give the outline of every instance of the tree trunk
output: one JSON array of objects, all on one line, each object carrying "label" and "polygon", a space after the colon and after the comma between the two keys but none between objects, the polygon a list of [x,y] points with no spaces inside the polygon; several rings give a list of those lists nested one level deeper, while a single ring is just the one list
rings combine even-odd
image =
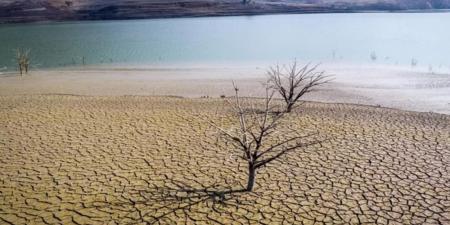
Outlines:
[{"label": "tree trunk", "polygon": [[288,103],[287,107],[286,108],[286,113],[290,113],[292,111],[294,104]]},{"label": "tree trunk", "polygon": [[256,173],[256,169],[251,165],[249,165],[248,178],[247,189],[245,189],[249,192],[251,192],[253,189],[255,181]]}]

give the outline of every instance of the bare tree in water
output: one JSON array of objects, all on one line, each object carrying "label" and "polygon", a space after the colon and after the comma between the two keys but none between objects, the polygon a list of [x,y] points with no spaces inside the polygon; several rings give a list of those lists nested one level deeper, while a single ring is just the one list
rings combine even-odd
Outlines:
[{"label": "bare tree in water", "polygon": [[27,50],[19,49],[17,50],[16,51],[16,61],[20,75],[23,75],[23,73],[27,74],[29,70],[30,61],[30,57],[29,56],[30,50]]},{"label": "bare tree in water", "polygon": [[221,138],[227,143],[231,143],[233,148],[237,151],[237,156],[248,164],[248,175],[247,184],[245,191],[250,192],[253,190],[257,173],[259,169],[276,160],[284,160],[283,156],[296,150],[321,143],[321,141],[304,141],[307,139],[311,139],[315,134],[303,136],[297,134],[295,130],[288,131],[279,129],[283,122],[290,123],[284,119],[287,114],[283,111],[276,111],[277,107],[272,104],[274,91],[266,87],[266,94],[260,110],[253,106],[249,108],[244,106],[242,98],[239,95],[239,90],[233,82],[235,93],[234,99],[231,103],[234,113],[234,117],[238,122],[238,126],[231,129],[225,129],[212,122],[212,124],[219,132]]},{"label": "bare tree in water", "polygon": [[268,71],[269,78],[269,82],[272,88],[281,95],[286,104],[285,112],[290,113],[298,102],[302,96],[306,94],[315,90],[315,88],[319,86],[329,82],[330,76],[326,75],[324,71],[319,71],[318,68],[319,64],[312,66],[308,64],[300,68],[295,60],[294,63],[288,66],[284,66],[282,67],[278,65],[271,67]]}]

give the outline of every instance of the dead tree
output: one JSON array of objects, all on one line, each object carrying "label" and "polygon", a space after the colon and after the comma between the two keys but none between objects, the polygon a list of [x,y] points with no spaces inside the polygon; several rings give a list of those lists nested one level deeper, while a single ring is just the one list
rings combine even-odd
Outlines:
[{"label": "dead tree", "polygon": [[268,81],[272,88],[281,95],[286,104],[285,112],[290,113],[294,108],[294,107],[301,97],[310,92],[314,90],[318,86],[322,85],[329,82],[330,76],[326,75],[324,71],[318,71],[319,64],[312,66],[308,64],[302,67],[298,67],[296,60],[294,63],[286,67],[286,66],[281,67],[278,65],[271,67],[268,71],[269,81]]},{"label": "dead tree", "polygon": [[370,58],[372,61],[376,61],[378,57],[376,53],[377,52],[371,52],[370,57]]},{"label": "dead tree", "polygon": [[241,97],[239,95],[239,90],[233,83],[235,91],[234,101],[231,103],[235,117],[238,121],[238,126],[230,130],[225,129],[212,122],[211,123],[219,132],[221,138],[227,143],[231,143],[232,147],[238,152],[236,156],[245,161],[248,166],[248,177],[245,191],[251,192],[254,186],[258,169],[259,169],[276,160],[283,159],[283,156],[298,149],[317,144],[322,141],[311,141],[305,142],[305,139],[311,138],[314,134],[304,136],[298,135],[295,130],[283,132],[279,130],[279,126],[287,114],[284,112],[274,112],[275,108],[272,103],[274,92],[267,88],[262,108],[258,109],[256,107],[244,108]]},{"label": "dead tree", "polygon": [[27,74],[29,70],[30,62],[30,58],[29,56],[30,50],[28,50],[18,49],[16,52],[16,60],[19,72],[22,77],[23,73]]}]

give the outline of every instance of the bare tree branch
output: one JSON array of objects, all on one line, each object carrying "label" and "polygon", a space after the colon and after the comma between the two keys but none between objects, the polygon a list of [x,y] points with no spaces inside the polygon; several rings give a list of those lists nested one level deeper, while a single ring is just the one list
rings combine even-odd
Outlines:
[{"label": "bare tree branch", "polygon": [[[233,129],[228,130],[223,128],[212,122],[209,123],[219,132],[221,138],[227,143],[231,142],[233,146],[243,154],[240,158],[246,161],[248,165],[248,176],[247,191],[252,191],[255,181],[257,169],[275,160],[292,151],[315,144],[322,142],[320,141],[314,141],[305,143],[301,142],[302,139],[309,138],[316,134],[311,134],[304,136],[294,134],[294,137],[286,138],[295,132],[294,130],[289,131],[279,129],[285,120],[286,112],[273,112],[274,108],[272,103],[275,91],[267,85],[265,96],[263,102],[253,102],[249,104],[250,108],[244,108],[243,101],[239,94],[239,89],[233,81],[233,87],[235,91],[234,102],[231,107],[232,107],[238,126]],[[300,75],[308,72],[314,70],[314,68],[302,68],[299,73],[294,64],[292,72]],[[280,76],[275,76],[275,82],[281,82]],[[280,71],[279,66],[273,69],[273,71]],[[294,86],[298,80],[291,80]],[[259,104],[260,110],[255,106]],[[285,95],[294,95],[291,93]],[[305,79],[304,75],[301,79]]]},{"label": "bare tree branch", "polygon": [[286,106],[285,110],[287,113],[291,112],[294,107],[301,97],[310,92],[314,91],[316,87],[320,86],[329,82],[330,80],[330,76],[326,75],[324,71],[318,71],[319,64],[312,66],[309,63],[299,69],[297,62],[295,60],[294,63],[289,66],[284,66],[282,70],[279,65],[274,66],[270,68],[267,72],[269,77],[269,82],[274,90],[279,93],[285,102]]},{"label": "bare tree branch", "polygon": [[27,74],[29,70],[30,62],[30,51],[28,48],[27,50],[21,49],[17,49],[16,52],[16,60],[19,72],[22,77],[23,73]]}]

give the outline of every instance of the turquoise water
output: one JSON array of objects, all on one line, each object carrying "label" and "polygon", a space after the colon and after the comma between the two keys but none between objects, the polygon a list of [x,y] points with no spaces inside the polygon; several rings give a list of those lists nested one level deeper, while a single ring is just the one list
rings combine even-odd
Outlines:
[{"label": "turquoise water", "polygon": [[[450,13],[369,13],[365,14],[328,14],[294,15],[244,16],[236,17],[188,18],[117,21],[87,21],[79,22],[0,25],[0,70],[14,70],[14,48],[31,48],[33,67],[46,68],[79,65],[83,63],[87,65],[98,64],[134,64],[138,65],[208,63],[241,63],[264,62],[273,63],[296,59],[310,61],[341,61],[355,63],[365,63],[370,62],[406,65],[411,64],[412,58],[416,59],[419,65],[432,65],[436,67],[450,67]],[[371,59],[372,52],[376,60]]]}]

